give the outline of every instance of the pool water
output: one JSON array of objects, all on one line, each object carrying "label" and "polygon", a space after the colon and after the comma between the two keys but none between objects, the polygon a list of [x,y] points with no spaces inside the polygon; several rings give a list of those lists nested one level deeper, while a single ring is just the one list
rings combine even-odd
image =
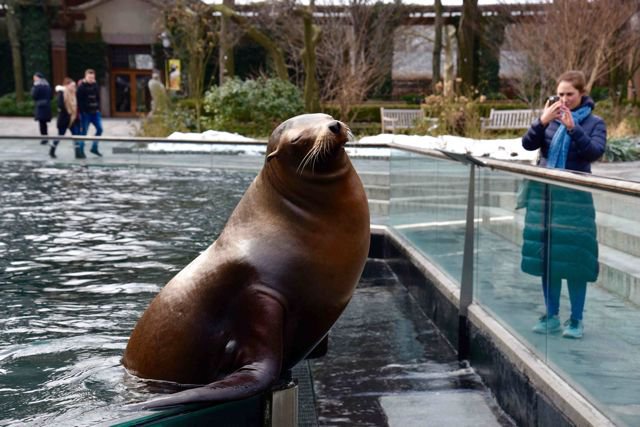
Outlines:
[{"label": "pool water", "polygon": [[5,162],[0,164],[0,337],[0,425],[96,425],[131,414],[122,407],[125,403],[147,399],[153,395],[141,382],[127,374],[119,362],[130,332],[152,298],[169,279],[215,240],[233,209],[254,177],[255,173],[216,170],[88,167],[79,166],[55,167],[37,162]]}]

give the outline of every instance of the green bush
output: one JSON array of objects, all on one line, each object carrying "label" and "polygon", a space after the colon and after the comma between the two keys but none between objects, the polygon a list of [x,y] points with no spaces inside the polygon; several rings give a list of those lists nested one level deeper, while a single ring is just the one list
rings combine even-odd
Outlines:
[{"label": "green bush", "polygon": [[0,97],[0,116],[32,116],[34,111],[34,103],[32,99],[28,95],[25,101],[21,103],[16,103],[15,93],[10,93]]},{"label": "green bush", "polygon": [[607,162],[619,162],[640,160],[640,141],[636,138],[628,138],[612,139],[614,138],[608,140],[605,152],[602,158],[602,161]]},{"label": "green bush", "polygon": [[[15,93],[9,93],[0,97],[0,116],[33,116],[34,112],[34,103],[28,92],[25,95],[25,101],[21,103],[16,103]],[[54,118],[57,114],[57,106],[54,98],[51,102],[52,116]]]},{"label": "green bush", "polygon": [[[49,28],[50,24],[47,8],[42,5],[34,4],[30,5],[25,3],[37,3],[35,2],[20,2],[25,4],[19,7],[19,11],[20,23],[22,27],[20,33],[20,41],[23,54],[23,71],[25,83],[30,82],[33,75],[37,72],[43,73],[47,78],[51,80],[50,44],[51,40]],[[2,66],[6,67],[7,63]]]},{"label": "green bush", "polygon": [[204,110],[203,125],[206,128],[239,133],[243,135],[261,137],[267,136],[281,122],[291,117],[302,113],[304,109],[303,99],[300,90],[293,84],[277,79],[271,79],[262,77],[254,80],[242,80],[236,77],[227,81],[221,86],[215,86],[205,93],[203,105]]},{"label": "green bush", "polygon": [[196,104],[194,100],[186,98],[184,99],[175,99],[170,101],[167,109],[146,117],[142,122],[138,136],[155,137],[166,137],[174,132],[197,132],[196,113],[195,109]]}]

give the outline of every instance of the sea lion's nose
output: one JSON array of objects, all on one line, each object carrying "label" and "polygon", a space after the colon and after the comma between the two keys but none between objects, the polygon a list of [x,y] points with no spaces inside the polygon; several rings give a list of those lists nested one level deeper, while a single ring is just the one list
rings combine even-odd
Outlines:
[{"label": "sea lion's nose", "polygon": [[341,125],[340,122],[336,121],[333,122],[333,123],[329,125],[329,129],[335,134],[339,134],[341,129]]}]

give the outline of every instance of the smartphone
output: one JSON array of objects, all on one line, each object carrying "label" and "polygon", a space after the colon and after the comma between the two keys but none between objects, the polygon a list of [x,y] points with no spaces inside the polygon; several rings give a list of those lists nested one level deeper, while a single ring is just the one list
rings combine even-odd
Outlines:
[{"label": "smartphone", "polygon": [[560,97],[556,95],[554,95],[547,98],[549,105],[551,105],[555,103],[560,100]]}]

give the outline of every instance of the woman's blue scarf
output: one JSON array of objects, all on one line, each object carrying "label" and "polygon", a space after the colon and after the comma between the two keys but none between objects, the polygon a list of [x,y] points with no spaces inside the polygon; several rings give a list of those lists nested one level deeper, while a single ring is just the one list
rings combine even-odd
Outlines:
[{"label": "woman's blue scarf", "polygon": [[[559,168],[564,169],[566,164],[569,148],[571,143],[571,139],[567,132],[566,126],[562,123],[555,133],[550,144],[547,162],[547,168]],[[579,124],[592,113],[592,107],[589,105],[584,105],[571,113],[573,118],[574,123]]]}]

